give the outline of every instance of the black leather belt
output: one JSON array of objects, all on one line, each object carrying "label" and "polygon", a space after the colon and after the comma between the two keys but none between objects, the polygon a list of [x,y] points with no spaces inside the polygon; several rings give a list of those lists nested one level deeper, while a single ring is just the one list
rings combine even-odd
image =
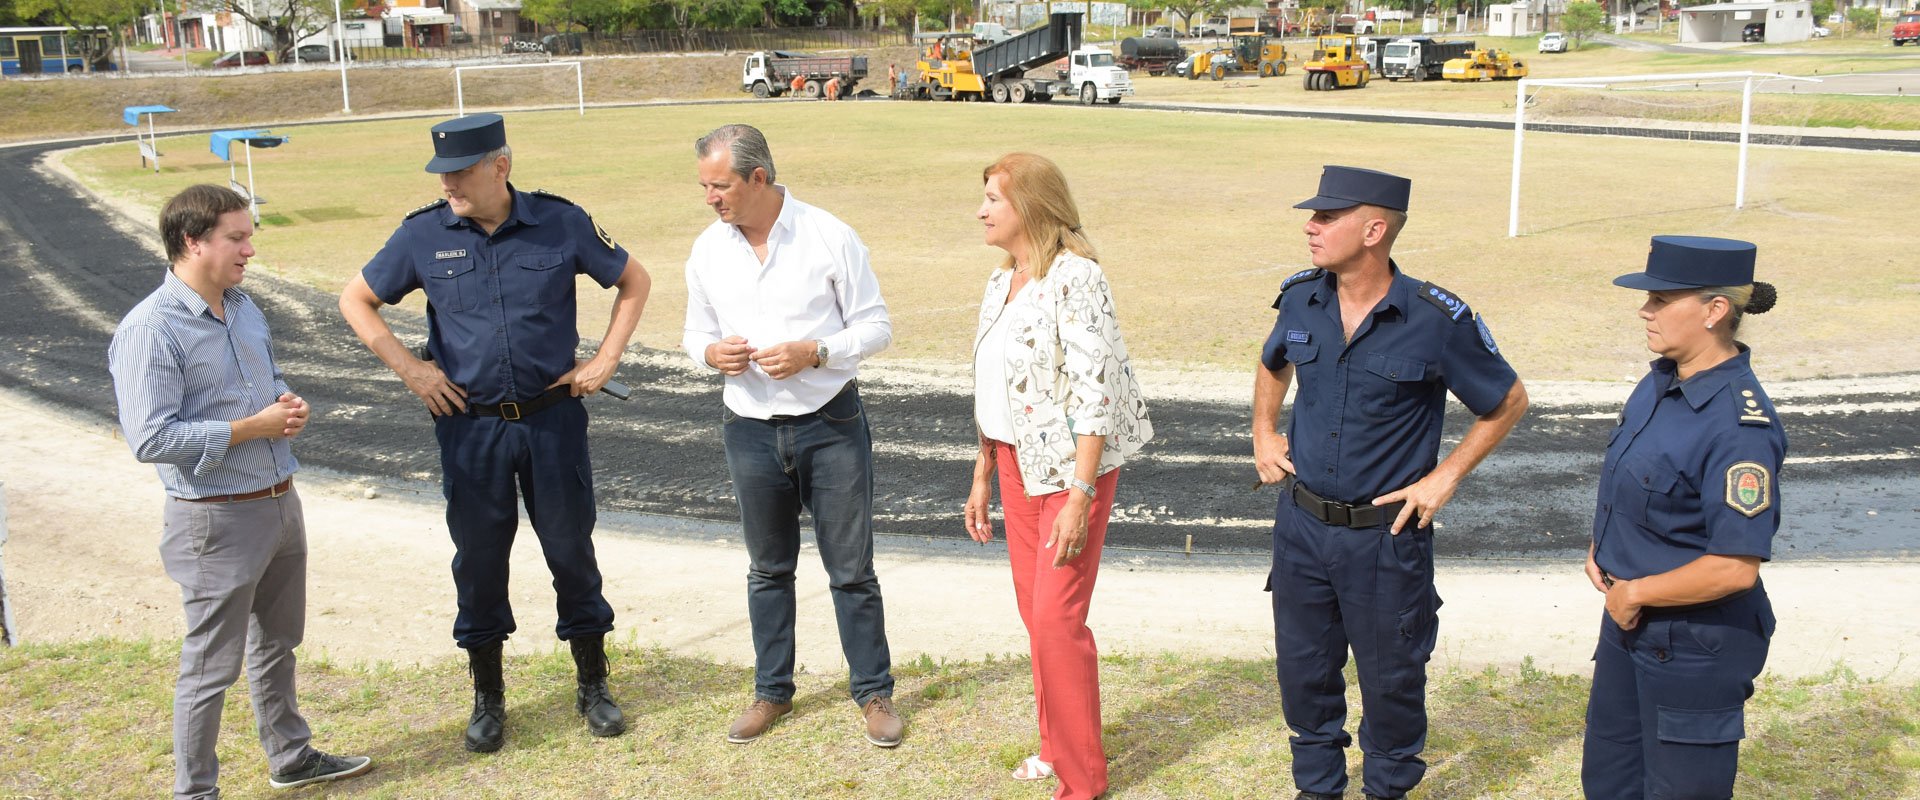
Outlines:
[{"label": "black leather belt", "polygon": [[1374,528],[1393,521],[1405,505],[1404,501],[1381,506],[1349,504],[1325,499],[1310,491],[1296,479],[1293,483],[1292,495],[1296,505],[1321,521],[1330,524],[1356,529]]},{"label": "black leather belt", "polygon": [[795,415],[772,415],[768,417],[769,421],[779,422],[800,419],[806,419],[816,415],[828,405],[836,401],[849,392],[857,389],[857,380],[851,380],[831,399],[814,411]]},{"label": "black leather belt", "polygon": [[467,404],[467,414],[471,416],[500,417],[509,421],[515,421],[547,409],[571,397],[571,385],[564,384],[549,389],[541,395],[529,401],[509,401],[494,405],[471,402]]}]

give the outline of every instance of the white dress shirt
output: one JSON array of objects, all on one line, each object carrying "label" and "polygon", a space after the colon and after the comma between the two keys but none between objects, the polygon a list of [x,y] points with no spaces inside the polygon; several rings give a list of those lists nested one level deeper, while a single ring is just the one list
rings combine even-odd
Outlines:
[{"label": "white dress shirt", "polygon": [[685,269],[689,298],[682,346],[695,363],[712,370],[705,357],[707,347],[729,336],[741,336],[755,349],[793,341],[821,340],[829,350],[828,361],[782,380],[774,380],[757,364],[750,362],[745,373],[726,377],[722,401],[737,415],[758,419],[815,412],[855,379],[860,361],[885,349],[891,342],[891,322],[864,244],[850,227],[829,213],[798,200],[782,185],[774,186],[783,196],[782,208],[769,233],[764,264],[736,226],[718,219],[695,240]]},{"label": "white dress shirt", "polygon": [[975,416],[981,435],[989,439],[1012,444],[1015,440],[1006,361],[1010,331],[1009,320],[1015,315],[1010,313],[1026,294],[1027,283],[996,317],[979,340],[974,356]]}]

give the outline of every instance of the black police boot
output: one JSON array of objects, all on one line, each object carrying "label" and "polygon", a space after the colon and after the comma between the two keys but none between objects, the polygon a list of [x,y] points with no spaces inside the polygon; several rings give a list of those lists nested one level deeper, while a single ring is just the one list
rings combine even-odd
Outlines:
[{"label": "black police boot", "polygon": [[1295,800],[1341,800],[1342,795],[1338,794],[1310,792],[1302,790],[1296,795]]},{"label": "black police boot", "polygon": [[469,725],[465,732],[465,748],[473,752],[494,752],[502,747],[504,739],[504,724],[506,716],[502,667],[502,643],[496,642],[487,645],[468,648],[469,668],[474,687],[473,706]]},{"label": "black police boot", "polygon": [[577,670],[576,710],[585,717],[590,734],[600,737],[618,736],[625,731],[624,719],[621,711],[610,694],[607,685],[607,662],[604,649],[604,634],[597,633],[577,636],[569,641]]}]

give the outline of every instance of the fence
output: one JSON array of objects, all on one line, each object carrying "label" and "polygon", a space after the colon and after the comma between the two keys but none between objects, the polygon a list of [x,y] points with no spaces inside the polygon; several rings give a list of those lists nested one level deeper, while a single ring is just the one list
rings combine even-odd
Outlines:
[{"label": "fence", "polygon": [[605,56],[647,53],[857,49],[909,45],[913,43],[909,32],[897,29],[831,28],[812,27],[726,30],[646,30],[611,33],[494,34],[478,33],[468,42],[436,46],[406,47],[352,47],[354,61],[437,59],[461,59],[519,53],[532,54]]}]

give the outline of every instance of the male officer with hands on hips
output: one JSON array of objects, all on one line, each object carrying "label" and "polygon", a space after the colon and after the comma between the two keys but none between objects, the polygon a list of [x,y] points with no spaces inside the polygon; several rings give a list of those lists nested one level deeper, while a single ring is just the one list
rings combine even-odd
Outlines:
[{"label": "male officer with hands on hips", "polygon": [[[1313,212],[1304,229],[1314,268],[1289,276],[1273,306],[1279,312],[1255,373],[1252,431],[1260,483],[1284,483],[1276,512],[1271,574],[1277,672],[1300,800],[1338,799],[1346,789],[1344,666],[1350,646],[1356,659],[1364,707],[1358,738],[1364,755],[1363,790],[1368,798],[1400,798],[1417,785],[1424,773],[1426,663],[1435,644],[1439,598],[1433,587],[1432,522],[1466,475],[1506,436],[1527,408],[1527,395],[1481,318],[1451,292],[1403,274],[1389,253],[1406,220],[1411,181],[1365,168],[1326,166],[1316,196],[1295,206]],[[1449,391],[1478,417],[1458,446],[1438,462],[1442,423]],[[1299,385],[1285,436],[1277,428],[1289,382]]]},{"label": "male officer with hands on hips", "polygon": [[[569,642],[577,669],[576,707],[594,736],[624,733],[624,718],[608,690],[604,638],[613,621],[590,536],[596,520],[583,397],[599,390],[611,379],[645,305],[650,286],[649,273],[580,208],[555,194],[519,191],[508,181],[513,161],[500,115],[478,114],[440,123],[431,129],[435,155],[425,170],[438,175],[445,197],[411,212],[381,250],[343,290],[339,308],[360,339],[420,397],[434,418],[441,456],[448,525],[457,551],[451,565],[459,598],[454,637],[469,655],[475,699],[464,745],[473,752],[491,752],[503,746],[505,717],[502,643],[516,629],[508,597],[508,559],[518,522],[515,488],[523,497],[557,592],[557,637]],[[575,276],[581,273],[618,292],[608,327],[595,356],[578,363]],[[418,358],[394,336],[378,311],[416,290],[426,291],[430,361]]]}]

